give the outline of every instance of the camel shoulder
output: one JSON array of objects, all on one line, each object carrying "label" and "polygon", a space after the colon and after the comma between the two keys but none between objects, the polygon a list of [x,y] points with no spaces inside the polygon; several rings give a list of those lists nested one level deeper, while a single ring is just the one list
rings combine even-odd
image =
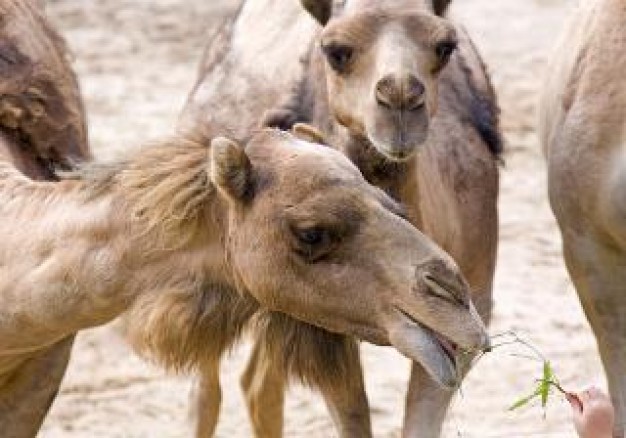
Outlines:
[{"label": "camel shoulder", "polygon": [[459,49],[448,67],[444,71],[441,79],[440,110],[444,117],[455,117],[472,127],[494,157],[500,156],[504,149],[503,139],[500,130],[500,112],[495,91],[485,64],[476,47],[465,30],[459,27]]}]

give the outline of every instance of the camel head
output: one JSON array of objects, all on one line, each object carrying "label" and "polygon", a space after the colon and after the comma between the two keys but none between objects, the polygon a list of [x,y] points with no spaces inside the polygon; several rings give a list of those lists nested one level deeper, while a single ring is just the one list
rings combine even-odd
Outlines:
[{"label": "camel head", "polygon": [[353,135],[367,139],[378,151],[391,160],[405,160],[412,156],[427,139],[430,122],[437,109],[438,95],[438,78],[456,47],[457,41],[455,29],[450,23],[434,13],[444,11],[448,2],[435,2],[435,6],[427,2],[400,0],[346,0],[345,4],[333,7],[333,0],[302,0],[305,7],[324,27],[320,38],[321,49],[326,60],[326,77],[329,103],[333,117]]},{"label": "camel head", "polygon": [[353,335],[373,343],[394,346],[408,357],[421,363],[441,385],[452,387],[458,382],[457,356],[464,350],[480,350],[488,343],[485,329],[469,298],[469,288],[454,261],[443,251],[405,219],[399,206],[381,190],[368,184],[354,165],[342,154],[330,148],[303,141],[285,132],[264,130],[253,137],[245,148],[226,138],[213,139],[211,146],[211,178],[227,208],[226,254],[238,289],[250,294],[263,306],[334,332]]}]

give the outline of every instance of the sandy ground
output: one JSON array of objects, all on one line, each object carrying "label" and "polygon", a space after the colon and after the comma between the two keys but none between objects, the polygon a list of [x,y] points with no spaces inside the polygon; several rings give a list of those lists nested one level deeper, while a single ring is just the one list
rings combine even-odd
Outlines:
[{"label": "sandy ground", "polygon": [[[501,213],[501,241],[495,289],[495,312],[491,333],[514,330],[531,340],[553,363],[564,386],[574,389],[592,382],[605,384],[594,342],[562,263],[559,235],[547,203],[544,166],[535,131],[537,94],[551,48],[573,0],[457,0],[454,11],[470,30],[489,65],[499,94],[507,140],[506,166],[502,168]],[[120,0],[112,1],[50,0],[49,12],[70,43],[87,105],[92,145],[99,156],[171,132],[193,81],[205,36],[238,3],[233,0]],[[170,376],[141,360],[129,349],[115,324],[80,333],[67,375],[40,437],[168,437],[189,436],[187,414],[190,377]],[[510,354],[525,352],[519,347],[509,347],[486,356],[467,378],[462,395],[454,402],[446,427],[445,437],[573,437],[567,404],[555,396],[544,419],[538,406],[515,412],[505,411],[512,401],[531,389],[541,365]],[[381,437],[399,436],[409,363],[393,350],[362,345],[375,434]],[[336,435],[319,395],[295,386],[290,392],[286,408],[286,437],[327,437]],[[250,437],[250,429],[237,382],[248,351],[244,346],[223,364],[225,396],[218,437]]]}]

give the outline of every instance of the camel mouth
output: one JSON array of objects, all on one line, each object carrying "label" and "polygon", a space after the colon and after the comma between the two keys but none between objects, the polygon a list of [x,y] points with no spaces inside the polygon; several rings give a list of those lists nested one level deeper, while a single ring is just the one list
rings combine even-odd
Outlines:
[{"label": "camel mouth", "polygon": [[392,345],[410,359],[421,364],[431,377],[442,387],[453,389],[457,387],[460,379],[459,364],[458,357],[461,350],[457,344],[442,334],[426,326],[418,321],[411,315],[399,307],[395,307],[395,313],[399,318],[397,325],[390,332],[390,340]]},{"label": "camel mouth", "polygon": [[378,141],[374,136],[370,135],[367,137],[376,150],[388,160],[394,162],[405,162],[409,160],[417,153],[419,146],[403,144],[394,144],[390,145],[384,142]]},{"label": "camel mouth", "polygon": [[426,326],[419,322],[409,314],[402,310],[398,308],[397,310],[403,314],[403,316],[410,320],[413,323],[419,326],[423,330],[428,332],[439,344],[439,346],[442,350],[448,357],[452,363],[456,366],[457,362],[457,358],[460,352],[459,346],[454,342],[440,333]]},{"label": "camel mouth", "polygon": [[376,150],[388,160],[392,162],[396,162],[400,163],[410,161],[424,146],[428,137],[428,129],[418,135],[411,135],[406,132],[399,132],[389,133],[379,132],[375,129],[366,128],[366,136],[369,142]]}]

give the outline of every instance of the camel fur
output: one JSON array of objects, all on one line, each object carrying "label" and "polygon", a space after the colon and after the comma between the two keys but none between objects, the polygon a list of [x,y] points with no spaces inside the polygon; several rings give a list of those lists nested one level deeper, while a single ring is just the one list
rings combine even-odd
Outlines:
[{"label": "camel fur", "polygon": [[[271,129],[255,134],[245,147],[225,138],[202,141],[174,137],[109,163],[91,163],[58,182],[39,182],[28,179],[7,162],[0,162],[0,321],[0,426],[11,437],[31,436],[33,426],[5,415],[5,405],[10,403],[13,378],[21,376],[29,359],[82,329],[105,323],[129,309],[129,335],[136,348],[169,368],[183,370],[211,366],[238,337],[245,323],[260,306],[333,332],[348,334],[384,345],[391,345],[430,365],[445,379],[454,379],[454,368],[425,326],[434,327],[469,350],[479,349],[486,341],[485,330],[469,299],[469,289],[454,262],[403,218],[397,203],[366,182],[356,168],[340,153]],[[439,322],[432,317],[443,304],[450,319]],[[354,283],[353,278],[364,278],[366,286]],[[435,293],[448,295],[447,303]]]},{"label": "camel fur", "polygon": [[[50,24],[43,13],[43,3],[25,0],[1,0],[0,5],[0,160],[9,161],[28,177],[41,180],[56,179],[55,169],[68,169],[90,156],[87,139],[84,111],[76,78],[71,68],[67,48],[63,40]],[[0,429],[5,436],[35,436],[55,396],[68,363],[74,336],[71,334],[57,342],[24,358],[18,358],[20,365],[19,372],[13,373],[9,382],[3,382],[4,391],[0,397]],[[15,357],[1,360],[15,361]],[[10,418],[10,425],[5,424]]]},{"label": "camel fur", "polygon": [[626,100],[626,82],[623,75],[626,70],[626,2],[622,0],[584,0],[574,13],[553,56],[541,100],[540,111],[540,134],[548,164],[548,184],[550,203],[561,230],[566,265],[595,336],[607,377],[611,398],[616,410],[615,437],[624,437],[626,433],[626,266]]},{"label": "camel fur", "polygon": [[[257,41],[242,24],[253,22],[262,2],[272,27],[288,33],[303,29],[309,22],[287,5],[262,0],[245,2],[238,16],[229,25],[222,39],[231,45],[212,44],[210,52],[222,54],[204,61],[200,76],[183,113],[181,126],[218,125],[243,137],[264,110],[265,99],[282,100],[284,105],[266,112],[261,123],[286,129],[303,120],[320,128],[318,136],[343,151],[358,166],[368,180],[404,204],[408,218],[455,258],[472,286],[474,300],[483,319],[489,320],[497,244],[498,159],[502,149],[496,98],[478,52],[462,28],[436,16],[429,2],[402,2],[353,1],[341,2],[304,1],[304,5],[325,28],[321,33],[309,32],[310,41],[294,60],[294,46],[285,47],[278,41],[266,42],[264,66],[272,61],[281,72],[263,80],[259,103],[247,101],[247,111],[237,110],[237,124],[226,118],[210,118],[202,109],[216,102],[237,97],[246,78],[267,75],[254,64],[233,65],[232,59],[246,59],[251,53],[243,42],[236,46],[245,28],[249,40]],[[303,330],[298,323],[282,317],[272,324],[270,314],[261,330],[256,332],[259,340],[242,381],[256,436],[280,436],[282,432],[282,401],[287,375],[294,375],[321,390],[342,436],[369,436],[371,432],[368,407],[355,345],[317,330],[319,354],[306,349],[306,356],[295,358],[298,342],[293,334]],[[452,393],[440,388],[417,363],[412,372],[404,430],[406,436],[437,437]],[[216,370],[206,370],[200,382],[197,434],[204,437],[214,431],[220,395]],[[324,357],[324,345],[339,345],[343,353],[333,355],[352,378],[335,379],[336,375],[314,365],[313,357]],[[355,55],[344,71],[336,72],[326,57],[338,58]],[[405,20],[412,20],[413,34],[395,32]],[[393,65],[401,65],[412,74],[394,77]],[[403,125],[394,125],[399,113],[406,119]],[[351,44],[352,54],[341,53]],[[202,410],[212,413],[203,417]],[[211,88],[218,80],[220,87]]]}]

